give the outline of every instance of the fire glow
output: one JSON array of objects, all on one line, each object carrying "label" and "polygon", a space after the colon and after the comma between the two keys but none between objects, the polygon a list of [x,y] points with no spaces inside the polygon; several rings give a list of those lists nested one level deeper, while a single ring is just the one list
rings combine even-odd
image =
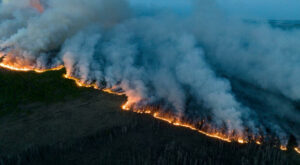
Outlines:
[{"label": "fire glow", "polygon": [[[92,88],[100,90],[103,90],[101,91],[111,94],[118,95],[120,96],[125,94],[117,92],[116,92],[111,89],[107,88],[101,89],[97,84],[93,83],[90,84],[83,82],[79,79],[69,75],[70,74],[64,74],[63,77],[67,79],[69,79],[75,81],[76,85],[79,87]],[[122,108],[123,110],[123,107]]]},{"label": "fire glow", "polygon": [[295,147],[294,149],[299,155],[300,153],[300,148]]},{"label": "fire glow", "polygon": [[[220,140],[227,142],[237,142],[241,144],[245,144],[250,142],[247,138],[227,135],[216,129],[210,128],[210,127],[204,130],[192,125],[177,118],[173,117],[169,117],[166,115],[158,111],[154,112],[154,111],[150,109],[142,110],[137,109],[137,110],[131,108],[131,104],[128,100],[126,103],[121,106],[122,110],[127,111],[132,111],[139,114],[148,114],[159,120],[164,121],[174,126],[186,128],[197,132],[212,138]],[[17,67],[12,65],[1,63],[0,62],[0,67],[10,70],[14,71],[23,72],[28,72],[33,71],[37,73],[43,73],[49,71],[53,71],[60,70],[64,68],[64,66],[62,65],[49,69],[35,69],[31,67]],[[106,88],[104,89],[100,89],[98,85],[96,84],[88,84],[84,82],[83,82],[79,79],[74,77],[69,74],[64,74],[63,77],[74,81],[78,87],[92,88],[100,90],[104,92],[116,95],[124,95],[124,93],[115,92],[113,89]],[[260,145],[263,143],[258,139],[253,139],[253,140],[256,144]],[[281,145],[280,148],[281,150],[286,151],[287,149],[285,146]],[[300,149],[296,147],[294,149],[299,155],[300,153]]]},{"label": "fire glow", "polygon": [[[187,128],[193,130],[194,130],[209,137],[214,138],[227,142],[232,142],[232,140],[230,138],[223,134],[219,132],[212,133],[206,132],[202,130],[198,129],[195,127],[191,125],[183,123],[184,122],[177,121],[173,122],[172,119],[170,119],[163,117],[159,116],[159,113],[155,113],[154,112],[153,117],[160,120],[165,121],[175,126]],[[237,141],[240,143],[244,143],[244,140],[240,139]]]},{"label": "fire glow", "polygon": [[0,63],[0,67],[10,70],[14,71],[27,72],[33,71],[37,73],[43,73],[49,71],[55,71],[63,69],[65,67],[62,65],[60,65],[56,67],[49,69],[35,69],[28,67],[21,67],[21,68],[6,64],[2,63]]},{"label": "fire glow", "polygon": [[[154,118],[167,122],[175,126],[187,128],[193,130],[194,130],[209,137],[215,138],[224,141],[228,142],[232,142],[233,140],[224,134],[221,133],[215,130],[210,132],[208,132],[198,129],[195,127],[189,124],[185,123],[181,121],[166,117],[161,114],[157,112],[154,113],[150,110],[132,110],[135,112],[141,114],[152,114]],[[24,67],[20,68],[6,64],[0,63],[0,67],[11,70],[15,71],[26,72],[33,71],[37,73],[42,73],[48,71],[60,70],[64,68],[64,66],[60,66],[50,69],[35,69],[28,67]],[[69,74],[64,74],[63,77],[74,81],[78,87],[92,88],[96,89],[100,89],[98,85],[96,84],[88,84],[84,82],[83,82],[79,79],[74,77]],[[117,95],[123,95],[122,93],[114,92],[113,90],[106,88],[108,89],[102,89],[104,92]],[[121,108],[126,111],[130,111],[131,110],[129,102],[126,102]],[[247,142],[248,141],[243,138],[239,137],[240,138],[235,138],[235,142],[236,141],[242,144]]]},{"label": "fire glow", "polygon": [[30,0],[30,5],[34,8],[41,13],[44,12],[44,8],[40,1],[41,0]]},{"label": "fire glow", "polygon": [[91,88],[98,89],[98,86],[95,84],[87,84],[82,82],[78,79],[71,76],[67,74],[64,74],[63,77],[67,79],[69,79],[75,81],[75,82],[78,87],[82,87]]},{"label": "fire glow", "polygon": [[[149,109],[145,110],[134,110],[132,111],[141,114],[150,114],[155,118],[166,122],[170,124],[175,126],[180,127],[188,128],[188,129],[196,131],[209,137],[221,140],[226,142],[230,142],[234,141],[234,138],[231,138],[226,135],[221,133],[220,131],[215,131],[217,130],[209,129],[212,131],[206,131],[199,129],[192,125],[179,120],[180,119],[170,118],[172,117],[167,117],[164,115],[158,112],[153,112]],[[242,144],[247,143],[247,140],[244,139],[240,137],[239,138],[235,138],[235,141]],[[128,106],[128,102],[126,102],[122,107],[123,110],[128,111],[132,109]]]},{"label": "fire glow", "polygon": [[[145,109],[134,106],[138,99],[142,99],[138,96],[136,96],[135,99],[129,98],[127,102],[120,107],[125,111],[131,111],[140,114],[146,114],[150,115],[154,118],[165,122],[177,127],[181,127],[186,128],[205,135],[209,137],[221,140],[227,142],[234,142],[242,144],[249,143],[255,143],[260,145],[264,142],[262,137],[254,135],[245,131],[245,133],[236,134],[236,132],[232,130],[226,128],[225,126],[220,128],[214,125],[207,121],[201,121],[197,123],[193,123],[184,119],[175,116],[178,116],[166,113],[161,109],[157,109],[147,108]],[[54,67],[51,66],[51,69],[43,69],[49,67],[38,67],[42,65],[32,65],[32,60],[34,59],[29,58],[15,56],[9,56],[12,54],[18,53],[18,50],[14,50],[17,52],[10,52],[11,47],[3,47],[5,48],[0,51],[0,67],[10,70],[24,72],[29,72],[33,71],[37,73],[43,73],[49,71],[61,70],[65,67],[61,65]],[[74,81],[78,87],[91,88],[104,91],[104,92],[116,95],[126,95],[117,88],[102,88],[96,81],[83,80],[78,77],[83,75],[73,73],[73,70],[71,73],[67,72],[63,77]],[[44,10],[47,10],[47,6],[43,6],[46,4],[46,1],[40,0],[27,0],[26,8],[27,6],[31,9],[36,10],[37,14],[43,15]],[[56,17],[61,16],[72,23],[73,19],[68,20],[69,14],[67,11],[67,17],[63,11],[59,12],[63,14],[53,15]],[[277,147],[284,151],[288,149],[285,144],[280,146],[277,143]],[[51,27],[51,31],[54,31],[56,35],[61,31],[56,29],[56,26]],[[48,47],[42,47],[36,46],[37,50],[43,52]],[[72,30],[71,26],[78,27],[70,23],[70,28],[65,28],[68,30]],[[299,146],[293,149],[299,154]],[[54,20],[56,21],[48,23],[55,24],[60,21]],[[10,50],[4,54],[1,54],[2,50],[4,51]],[[213,81],[219,82],[216,78],[212,78]],[[87,19],[89,18],[83,17],[79,17],[79,19]],[[34,33],[36,29],[32,29],[28,31],[32,31]],[[210,68],[204,65],[202,65],[206,68],[210,70]],[[132,95],[127,93],[127,97]],[[29,33],[28,37],[33,34]],[[22,35],[16,35],[18,36],[25,37]],[[57,40],[54,40],[53,43],[57,42]],[[211,74],[203,72],[207,75]],[[49,46],[48,43],[44,44]],[[9,0],[5,1],[9,3]],[[122,12],[120,15],[124,15]],[[66,33],[66,31],[62,31],[62,32]],[[33,39],[37,39],[34,36]],[[177,96],[179,94],[173,94]],[[177,39],[175,36],[174,40]],[[189,58],[192,59],[197,59],[195,58]],[[231,120],[232,122],[236,120]],[[73,22],[77,22],[76,20]],[[195,51],[193,48],[193,52]],[[122,52],[119,54],[123,54]],[[189,52],[186,54],[190,54]],[[34,44],[30,42],[29,43]],[[52,45],[51,48],[52,51]]]},{"label": "fire glow", "polygon": [[287,147],[282,145],[280,147],[281,150],[286,151],[287,149]]}]

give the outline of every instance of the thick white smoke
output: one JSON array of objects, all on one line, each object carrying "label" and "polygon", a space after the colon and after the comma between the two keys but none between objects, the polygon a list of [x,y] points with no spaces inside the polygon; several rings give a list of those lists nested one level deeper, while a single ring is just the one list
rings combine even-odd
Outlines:
[{"label": "thick white smoke", "polygon": [[201,1],[195,1],[196,8],[192,11],[182,13],[149,8],[145,14],[124,0],[44,0],[45,10],[41,13],[29,4],[30,0],[12,1],[0,4],[0,38],[1,60],[8,61],[13,66],[29,65],[36,68],[47,68],[63,64],[66,68],[68,75],[73,76],[88,84],[94,83],[103,88],[112,88],[123,91],[128,96],[129,104],[135,108],[150,105],[161,105],[162,109],[171,110],[176,117],[190,117],[197,119],[207,118],[213,122],[215,127],[224,128],[242,136],[246,129],[253,134],[264,133],[270,129],[272,133],[284,138],[292,133],[299,141],[299,110],[295,108],[295,104],[300,98],[300,78],[298,78],[300,57],[300,31],[276,29],[267,24],[252,24],[226,17],[215,7],[213,2]]}]

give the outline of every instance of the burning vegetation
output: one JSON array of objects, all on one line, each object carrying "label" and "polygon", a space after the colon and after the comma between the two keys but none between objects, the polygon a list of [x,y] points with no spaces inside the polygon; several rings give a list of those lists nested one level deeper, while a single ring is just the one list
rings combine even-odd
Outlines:
[{"label": "burning vegetation", "polygon": [[[165,113],[162,110],[151,107],[139,108],[141,109],[131,108],[135,106],[131,104],[130,105],[130,101],[128,101],[120,107],[125,111],[132,111],[139,114],[146,114],[150,115],[159,120],[164,121],[168,123],[177,127],[181,127],[189,129],[200,133],[209,137],[221,140],[227,142],[237,142],[241,144],[249,143],[249,142],[258,144],[256,145],[261,145],[264,139],[261,135],[251,135],[251,134],[243,136],[239,136],[234,133],[234,130],[230,130],[220,129],[214,128],[214,126],[208,123],[203,120],[197,123],[193,122],[191,123],[187,122],[188,119],[185,121],[175,116],[170,113]],[[125,95],[121,92],[115,92],[114,88],[110,89],[106,88],[107,89],[102,89],[96,84],[88,84],[84,82],[77,78],[71,76],[67,74],[64,74],[63,77],[74,81],[78,87],[92,88],[94,89],[101,90],[107,93],[117,95]],[[0,63],[0,67],[14,71],[23,72],[27,72],[32,71],[38,73],[43,73],[49,71],[54,71],[64,69],[64,66],[61,65],[50,69],[30,69],[30,67],[21,67],[19,68],[14,66],[10,66],[9,64]],[[286,151],[287,147],[283,145],[277,144],[281,150]],[[295,151],[300,154],[299,149],[300,148],[294,147]]]},{"label": "burning vegetation", "polygon": [[[218,13],[217,9],[210,3],[200,5],[187,16],[178,16],[176,12],[169,15],[160,15],[155,9],[148,15],[141,14],[125,0],[92,0],[88,2],[67,0],[58,1],[50,0],[47,8],[38,0],[24,0],[24,7],[12,2],[0,5],[0,10],[6,8],[0,15],[0,19],[4,20],[0,27],[0,67],[11,70],[24,72],[33,71],[39,73],[66,68],[66,74],[62,77],[74,80],[77,86],[102,90],[108,93],[127,96],[128,100],[121,108],[126,111],[131,111],[141,114],[147,114],[175,126],[190,129],[210,137],[229,142],[262,144],[269,141],[282,150],[287,150],[289,137],[295,137],[296,141],[300,140],[300,133],[298,127],[300,115],[295,102],[300,99],[299,74],[300,67],[292,62],[300,59],[298,46],[293,44],[299,41],[299,33],[296,29],[291,36],[289,32],[277,30],[267,25],[250,25],[246,23],[234,20],[228,20]],[[264,43],[256,37],[262,34],[266,34]],[[239,81],[238,90],[233,89],[233,83]],[[201,6],[205,6],[216,13],[209,13]],[[35,8],[38,12],[27,11],[28,7]],[[299,147],[293,146],[295,151],[299,154]],[[16,12],[24,13],[24,17],[19,16]],[[71,9],[76,9],[76,13],[70,13]],[[112,10],[114,14],[106,16]],[[225,38],[218,38],[220,33]],[[277,45],[272,45],[275,39]],[[288,39],[289,43],[282,44]]]}]

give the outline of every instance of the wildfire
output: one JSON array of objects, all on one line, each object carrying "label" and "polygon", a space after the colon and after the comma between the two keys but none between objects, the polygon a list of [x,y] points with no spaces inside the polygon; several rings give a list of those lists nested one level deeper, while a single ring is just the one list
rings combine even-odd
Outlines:
[{"label": "wildfire", "polygon": [[286,151],[287,149],[287,147],[282,145],[280,147],[281,150]]},{"label": "wildfire", "polygon": [[30,0],[30,5],[36,9],[41,13],[44,11],[44,8],[40,1],[41,0]]},{"label": "wildfire", "polygon": [[67,79],[69,79],[75,81],[76,85],[79,87],[83,87],[90,88],[99,89],[98,85],[94,84],[87,84],[83,82],[79,79],[71,76],[67,74],[64,74],[63,77]]},{"label": "wildfire", "polygon": [[[34,8],[41,13],[44,11],[44,7],[40,1],[41,0],[29,0],[29,2],[30,6]],[[4,3],[8,3],[12,0],[3,0],[0,2]]]},{"label": "wildfire", "polygon": [[[130,102],[126,102],[123,106],[122,104],[122,109],[126,111],[129,111],[130,110],[129,103]],[[140,111],[140,113],[141,113],[141,112]]]},{"label": "wildfire", "polygon": [[158,119],[169,123],[175,126],[177,126],[187,128],[193,130],[194,130],[209,137],[215,138],[226,142],[232,142],[232,140],[228,137],[225,135],[221,133],[216,131],[212,132],[213,133],[208,132],[198,129],[194,126],[186,123],[184,123],[180,121],[175,121],[172,119],[165,117],[159,116],[159,113],[157,112],[153,114],[153,117]]},{"label": "wildfire", "polygon": [[[196,127],[192,125],[179,120],[174,118],[171,118],[163,116],[158,112],[154,112],[154,114],[152,110],[146,109],[148,110],[132,110],[132,111],[136,113],[143,114],[150,114],[155,118],[173,125],[178,127],[182,127],[187,128],[191,130],[197,131],[197,132],[205,135],[209,137],[221,140],[227,142],[231,142],[235,141],[241,144],[245,144],[249,142],[246,138],[240,137],[231,137],[216,130],[212,129],[206,131],[199,129]],[[129,102],[126,102],[126,103],[122,105],[122,109],[126,111],[127,111],[131,110],[130,105],[129,107]],[[257,145],[261,145],[262,143],[262,141],[258,138],[257,137],[256,141],[254,137],[255,142]],[[287,149],[287,147],[283,145],[281,145],[280,148],[281,150],[286,151]],[[296,147],[294,149],[299,155],[300,153],[300,149]]]},{"label": "wildfire", "polygon": [[15,71],[24,72],[28,72],[33,71],[37,73],[43,73],[49,71],[54,71],[63,69],[65,67],[62,65],[60,65],[56,67],[49,69],[35,69],[28,67],[15,67],[15,66],[2,63],[0,63],[0,67],[10,70]]},{"label": "wildfire", "polygon": [[215,138],[226,142],[232,142],[232,140],[221,133],[218,132],[214,133],[210,133],[200,130],[198,130],[198,132],[205,135],[209,137]]},{"label": "wildfire", "polygon": [[[123,93],[116,92],[111,89],[107,88],[103,89],[102,90],[102,91],[107,93],[121,96],[125,94]],[[123,110],[123,106],[124,106],[123,104],[122,108]]]},{"label": "wildfire", "polygon": [[245,139],[239,138],[238,139],[238,143],[239,143],[243,144],[248,143]]},{"label": "wildfire", "polygon": [[[207,131],[199,129],[196,127],[192,125],[179,120],[179,119],[172,118],[161,115],[159,112],[153,112],[152,110],[148,109],[144,110],[132,110],[133,112],[141,114],[150,114],[155,118],[168,123],[175,126],[180,127],[188,128],[188,129],[196,131],[209,137],[221,140],[227,142],[231,142],[235,141],[241,144],[245,144],[249,142],[246,138],[240,137],[232,137],[222,133],[221,132],[210,128]],[[127,111],[131,110],[131,108],[129,102],[127,102],[121,106],[123,110]],[[259,138],[255,139],[254,137],[254,141],[257,145],[261,145],[263,143],[262,142]],[[287,147],[282,145],[280,147],[281,150],[286,151],[287,149]],[[300,149],[296,147],[293,149],[298,153],[300,154]]]},{"label": "wildfire", "polygon": [[[216,131],[211,133],[198,129],[194,126],[190,124],[185,123],[180,121],[176,121],[176,119],[174,119],[166,117],[161,116],[158,112],[156,112],[152,114],[154,118],[164,121],[175,126],[187,128],[198,132],[205,135],[209,137],[215,138],[226,142],[232,142],[232,140],[228,137],[225,135],[221,133]],[[149,114],[153,113],[150,111],[152,110],[148,110],[142,111],[143,110],[138,111],[136,110],[133,112]],[[128,111],[128,107],[125,106],[126,104],[122,106],[123,110],[124,110]],[[240,138],[241,141],[245,142],[245,140],[243,140]],[[124,109],[125,108],[127,109]]]},{"label": "wildfire", "polygon": [[[132,111],[136,113],[143,114],[149,114],[151,115],[155,118],[166,122],[175,126],[180,127],[188,128],[188,129],[196,131],[209,137],[221,140],[227,142],[231,142],[235,141],[241,144],[244,144],[249,142],[246,138],[240,137],[231,136],[223,133],[222,132],[212,128],[205,129],[205,130],[197,128],[197,127],[193,125],[180,120],[180,119],[172,117],[169,117],[165,115],[158,112],[155,112],[150,109],[136,109],[138,110],[133,109]],[[65,67],[62,65],[49,69],[36,69],[29,67],[18,67],[11,65],[0,63],[0,67],[11,70],[16,71],[26,72],[33,71],[37,73],[43,73],[49,71],[61,70]],[[84,82],[77,78],[71,76],[67,74],[64,74],[63,77],[75,81],[76,85],[79,87],[85,87],[89,88],[100,89],[98,85],[94,83],[90,84],[88,84]],[[119,95],[124,95],[123,93],[117,92],[115,92],[112,87],[112,89],[106,88],[107,89],[102,89],[102,91],[112,94]],[[130,111],[132,107],[131,106],[132,104],[128,101],[124,104],[123,104],[121,108],[126,111]],[[258,139],[256,139],[255,142],[256,144],[260,145],[263,143]],[[281,144],[280,149],[286,151],[287,147]],[[294,149],[296,152],[300,154],[300,149],[296,147]]]},{"label": "wildfire", "polygon": [[[244,144],[249,142],[244,138],[240,137],[231,137],[216,130],[210,128],[207,131],[199,129],[191,124],[189,124],[180,120],[180,119],[169,117],[166,116],[161,114],[158,112],[154,112],[149,109],[145,109],[147,110],[132,110],[134,112],[141,114],[150,114],[155,118],[161,120],[178,127],[182,127],[187,128],[191,130],[197,131],[197,132],[205,135],[209,137],[221,140],[227,142],[237,141],[239,143]],[[126,111],[127,111],[131,110],[130,104],[131,103],[127,102],[126,103],[122,105],[122,109]]]},{"label": "wildfire", "polygon": [[[100,89],[100,87],[96,84],[95,83],[89,84],[86,83],[81,81],[80,79],[74,77],[67,74],[64,74],[63,77],[67,79],[69,79],[75,81],[76,85],[79,87],[92,88],[96,89]],[[101,89],[102,91],[107,93],[121,96],[125,94],[123,93],[113,91],[113,87],[112,89],[106,88],[105,89]],[[124,108],[128,105],[124,105],[123,104],[122,109],[126,109]]]}]

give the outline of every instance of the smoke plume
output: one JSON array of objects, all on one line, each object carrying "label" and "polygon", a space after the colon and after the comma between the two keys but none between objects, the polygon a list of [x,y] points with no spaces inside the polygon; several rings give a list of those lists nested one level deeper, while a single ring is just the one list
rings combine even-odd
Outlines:
[{"label": "smoke plume", "polygon": [[300,141],[299,122],[300,79],[298,75],[300,71],[300,31],[296,29],[285,30],[273,27],[266,23],[250,23],[239,19],[227,17],[215,6],[214,2],[203,0],[194,1],[194,7],[183,13],[175,10],[163,10],[159,7],[147,8],[147,12],[141,12],[140,1],[138,7],[124,0],[45,0],[41,1],[23,0],[3,1],[0,5],[0,52],[1,62],[10,66],[35,69],[44,69],[64,65],[67,72],[66,76],[78,78],[82,84],[95,84],[102,89],[110,88],[116,92],[123,92],[128,98],[128,107],[136,109],[148,106],[159,106],[160,111],[171,114],[176,118],[183,118],[197,122],[204,119],[217,129],[226,130],[226,133],[245,137],[249,133],[255,136],[264,136],[268,133],[272,134],[280,139],[285,146],[290,135]]}]

